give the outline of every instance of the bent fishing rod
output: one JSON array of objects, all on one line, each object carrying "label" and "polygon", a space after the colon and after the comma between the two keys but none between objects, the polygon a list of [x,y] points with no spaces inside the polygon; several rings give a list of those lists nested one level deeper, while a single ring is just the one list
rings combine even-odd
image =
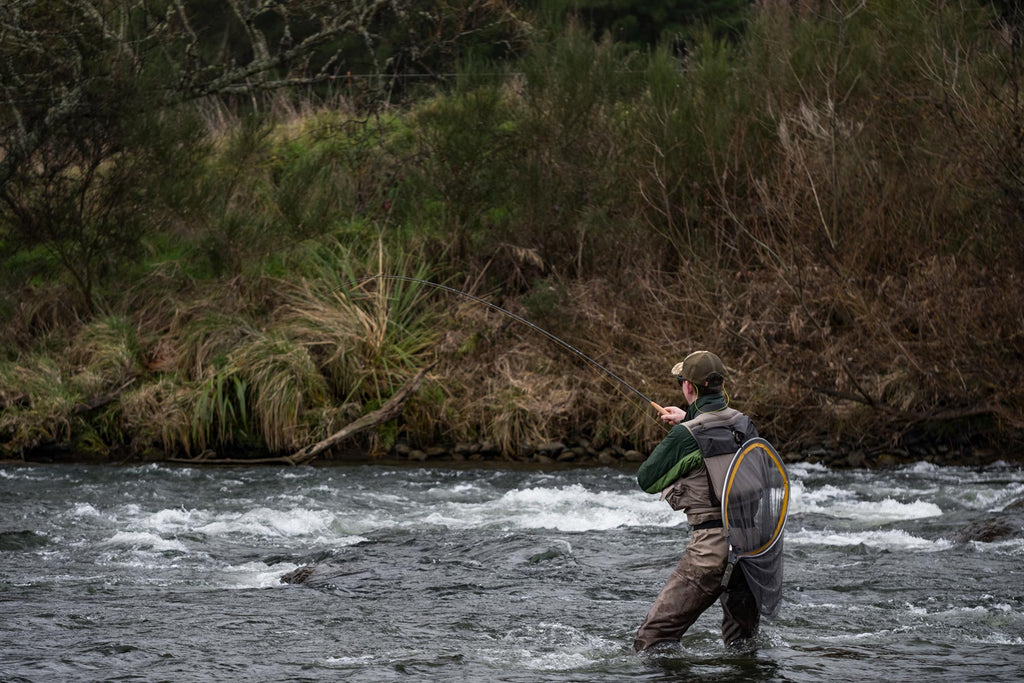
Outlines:
[{"label": "bent fishing rod", "polygon": [[528,320],[512,312],[482,298],[461,290],[446,285],[423,279],[398,275],[372,275],[357,279],[356,284],[370,280],[395,280],[419,284],[448,292],[468,299],[486,306],[507,316],[537,332],[583,360],[642,399],[662,414],[666,413],[666,409],[654,401],[606,367],[572,345]]}]

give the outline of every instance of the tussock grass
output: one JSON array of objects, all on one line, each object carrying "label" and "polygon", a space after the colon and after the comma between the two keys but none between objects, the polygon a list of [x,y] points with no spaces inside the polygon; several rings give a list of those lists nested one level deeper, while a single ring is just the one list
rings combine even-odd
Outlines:
[{"label": "tussock grass", "polygon": [[199,445],[194,437],[194,390],[169,376],[163,376],[126,393],[120,402],[121,426],[125,434],[129,435],[129,447],[137,453],[145,455],[173,456],[181,454],[198,454]]},{"label": "tussock grass", "polygon": [[[304,276],[286,287],[285,301],[277,317],[278,322],[327,380],[331,394],[340,406],[361,405],[368,409],[379,407],[431,353],[437,337],[430,320],[441,303],[430,299],[430,289],[415,282],[385,279],[366,279],[365,273],[402,274],[424,280],[427,274],[424,265],[409,254],[391,256],[379,242],[377,250],[360,257],[330,238],[321,246],[311,247],[303,261]],[[370,448],[377,451],[391,447],[395,435],[381,431],[370,436]]]},{"label": "tussock grass", "polygon": [[325,371],[344,392],[346,400],[358,397],[379,400],[429,351],[437,335],[429,324],[431,313],[440,304],[430,301],[430,289],[414,282],[385,279],[364,279],[375,274],[400,274],[425,280],[425,266],[411,255],[392,257],[380,248],[372,257],[376,262],[367,275],[366,259],[361,260],[335,241],[330,241],[306,262],[307,274],[292,286],[282,313],[282,321],[298,338],[313,349]]},{"label": "tussock grass", "polygon": [[[249,420],[257,427],[267,448],[273,452],[296,449],[309,444],[312,434],[305,415],[322,408],[328,396],[328,384],[305,347],[278,334],[256,336],[233,350],[229,360],[235,371],[236,405],[240,413],[237,417],[243,428]],[[242,408],[251,406],[251,418]]]},{"label": "tussock grass", "polygon": [[4,405],[0,415],[0,448],[5,454],[19,456],[35,448],[69,442],[74,434],[74,409],[80,397],[67,380],[69,369],[60,366],[56,360],[44,355],[29,355],[17,361],[0,364],[0,393],[4,398]]},{"label": "tussock grass", "polygon": [[139,375],[141,371],[140,347],[135,329],[124,316],[113,316],[94,320],[80,329],[70,345],[68,361],[78,369],[78,375],[83,381],[83,393],[94,396],[102,389],[114,389]]},{"label": "tussock grass", "polygon": [[239,311],[221,311],[209,309],[207,304],[201,302],[191,318],[182,320],[180,329],[172,329],[171,334],[177,351],[174,355],[176,368],[186,376],[198,380],[207,380],[227,364],[230,353],[246,339],[258,334],[255,323],[250,317]]}]

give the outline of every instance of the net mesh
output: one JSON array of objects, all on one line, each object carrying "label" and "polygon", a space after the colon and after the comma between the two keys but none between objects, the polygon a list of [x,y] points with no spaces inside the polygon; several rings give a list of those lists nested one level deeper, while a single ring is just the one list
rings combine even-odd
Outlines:
[{"label": "net mesh", "polygon": [[761,439],[753,439],[742,446],[734,458],[726,477],[722,506],[724,526],[730,547],[730,559],[742,569],[762,615],[771,616],[777,612],[781,591],[783,569],[782,538],[788,506],[789,486],[783,463],[770,444]]}]

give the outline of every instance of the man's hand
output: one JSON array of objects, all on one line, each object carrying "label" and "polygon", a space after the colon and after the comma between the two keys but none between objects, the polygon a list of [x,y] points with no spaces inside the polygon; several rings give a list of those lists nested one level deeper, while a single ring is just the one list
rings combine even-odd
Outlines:
[{"label": "man's hand", "polygon": [[660,416],[663,422],[670,425],[674,425],[678,424],[684,420],[686,415],[685,410],[675,406],[664,407],[664,411]]}]

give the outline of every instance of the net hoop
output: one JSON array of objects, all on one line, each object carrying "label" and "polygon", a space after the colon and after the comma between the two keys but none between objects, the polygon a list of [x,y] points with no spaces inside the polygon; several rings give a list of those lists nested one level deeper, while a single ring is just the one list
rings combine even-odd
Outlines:
[{"label": "net hoop", "polygon": [[748,557],[756,557],[769,551],[778,541],[782,536],[788,516],[788,507],[790,495],[790,484],[785,468],[779,456],[773,447],[765,440],[759,437],[748,440],[737,451],[729,465],[723,490],[721,506],[724,527],[727,535],[729,530],[728,509],[727,505],[732,487],[743,460],[755,449],[761,449],[767,453],[770,460],[781,476],[784,495],[778,522],[774,532],[768,542],[756,550],[740,554],[737,559]]}]

